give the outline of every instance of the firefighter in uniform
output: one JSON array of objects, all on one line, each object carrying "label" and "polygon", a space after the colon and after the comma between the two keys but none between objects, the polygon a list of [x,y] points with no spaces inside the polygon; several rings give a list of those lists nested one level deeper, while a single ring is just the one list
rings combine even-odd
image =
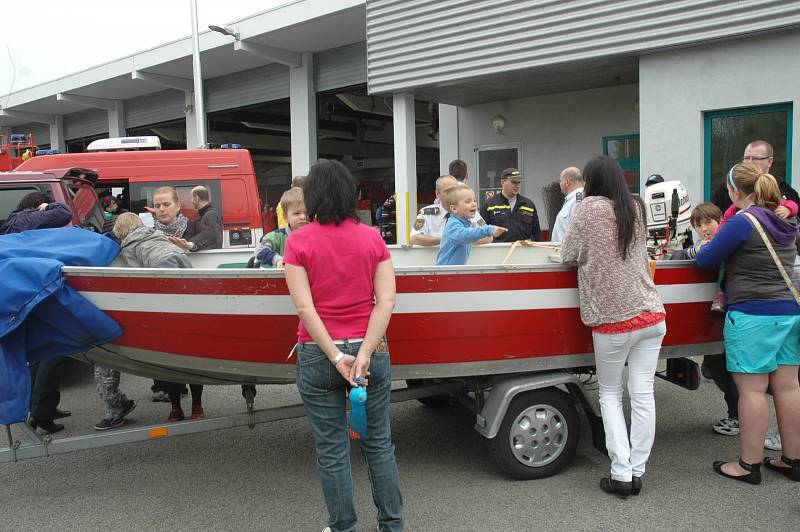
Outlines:
[{"label": "firefighter in uniform", "polygon": [[561,172],[559,179],[559,184],[561,191],[565,196],[563,205],[556,217],[551,232],[551,242],[561,242],[565,236],[571,220],[581,203],[583,198],[584,190],[584,181],[580,170],[576,167],[568,167]]},{"label": "firefighter in uniform", "polygon": [[[441,204],[444,193],[458,184],[456,178],[448,175],[439,177],[436,181],[436,199],[434,203],[421,209],[413,224],[410,234],[410,244],[425,246],[439,245],[446,221],[447,212]],[[485,221],[477,211],[474,217],[470,221],[472,227],[485,225]],[[491,242],[491,237],[475,242],[484,243]]]},{"label": "firefighter in uniform", "polygon": [[517,169],[509,168],[502,172],[500,182],[502,191],[486,200],[480,212],[482,216],[487,223],[507,228],[509,230],[497,238],[495,242],[513,242],[519,240],[540,240],[540,228],[537,211],[532,200],[519,194],[521,182],[524,178]]}]

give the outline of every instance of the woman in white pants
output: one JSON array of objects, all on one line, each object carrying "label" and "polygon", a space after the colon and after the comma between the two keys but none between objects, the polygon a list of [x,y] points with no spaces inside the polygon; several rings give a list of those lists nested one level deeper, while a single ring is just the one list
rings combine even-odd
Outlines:
[{"label": "woman in white pants", "polygon": [[[577,265],[581,318],[584,324],[592,328],[601,408],[606,436],[606,446],[612,463],[610,476],[602,479],[600,483],[601,490],[625,498],[630,494],[638,495],[655,434],[654,376],[662,341],[666,333],[665,311],[651,277],[646,249],[646,231],[644,206],[640,198],[630,194],[619,164],[611,157],[598,157],[588,162],[583,172],[585,183],[585,197],[572,220],[562,244],[561,252],[563,263]],[[629,366],[628,387],[631,404],[631,430],[629,438],[622,406],[624,365]]]}]

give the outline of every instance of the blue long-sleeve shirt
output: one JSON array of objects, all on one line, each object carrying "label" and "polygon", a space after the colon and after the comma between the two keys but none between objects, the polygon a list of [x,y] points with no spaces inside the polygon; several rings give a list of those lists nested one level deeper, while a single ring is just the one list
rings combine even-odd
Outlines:
[{"label": "blue long-sleeve shirt", "polygon": [[495,229],[495,225],[487,225],[475,227],[470,227],[470,222],[456,215],[451,214],[448,218],[441,240],[440,247],[437,257],[436,265],[462,265],[466,264],[470,255],[473,242],[482,238],[492,235]]}]

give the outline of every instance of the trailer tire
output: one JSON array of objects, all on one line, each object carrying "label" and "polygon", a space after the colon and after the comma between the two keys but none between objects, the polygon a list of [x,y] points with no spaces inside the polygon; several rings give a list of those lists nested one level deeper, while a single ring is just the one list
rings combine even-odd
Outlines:
[{"label": "trailer tire", "polygon": [[580,420],[573,400],[568,394],[556,388],[552,387],[519,394],[512,400],[507,410],[497,435],[489,441],[490,453],[502,471],[513,478],[525,480],[549,477],[555,474],[573,460],[580,437]]}]

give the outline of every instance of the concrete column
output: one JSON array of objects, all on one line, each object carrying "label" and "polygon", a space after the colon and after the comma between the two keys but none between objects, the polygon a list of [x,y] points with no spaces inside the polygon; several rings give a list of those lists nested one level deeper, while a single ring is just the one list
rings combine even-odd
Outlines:
[{"label": "concrete column", "polygon": [[199,147],[198,143],[197,128],[197,119],[194,107],[194,91],[185,91],[185,105],[184,109],[186,120],[186,141],[187,149],[195,149]]},{"label": "concrete column", "polygon": [[395,178],[397,233],[397,244],[408,244],[412,214],[417,212],[417,180],[416,157],[415,108],[414,95],[409,93],[393,94],[393,117]]},{"label": "concrete column", "polygon": [[63,115],[54,115],[50,125],[50,148],[61,150],[62,152],[66,151],[64,134]]},{"label": "concrete column", "polygon": [[440,173],[440,175],[447,175],[449,171],[449,163],[454,160],[459,158],[458,110],[457,106],[445,104],[438,104],[439,128]]},{"label": "concrete column", "polygon": [[109,133],[108,131],[109,138],[120,137],[126,137],[126,132],[124,120],[124,102],[121,100],[115,100],[114,102],[113,109],[108,110]]},{"label": "concrete column", "polygon": [[312,53],[302,53],[302,64],[298,67],[289,67],[290,81],[290,113],[292,176],[307,175],[311,165],[318,159],[317,131],[316,94],[314,80],[314,65]]}]

